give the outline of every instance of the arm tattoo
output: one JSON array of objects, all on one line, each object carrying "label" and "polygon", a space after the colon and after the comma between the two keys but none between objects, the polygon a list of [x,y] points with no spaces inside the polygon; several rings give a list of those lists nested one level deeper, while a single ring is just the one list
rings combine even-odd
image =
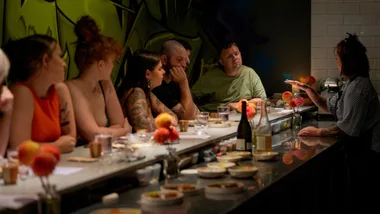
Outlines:
[{"label": "arm tattoo", "polygon": [[333,125],[333,126],[326,128],[325,129],[325,130],[322,135],[325,136],[333,136],[337,135],[341,133],[341,131],[337,125]]},{"label": "arm tattoo", "polygon": [[66,126],[70,124],[69,117],[70,112],[68,110],[68,105],[66,101],[60,110],[60,126],[62,127]]},{"label": "arm tattoo", "polygon": [[145,94],[141,89],[135,89],[132,95],[128,98],[127,105],[128,113],[131,124],[135,130],[142,129],[148,129],[153,126],[152,125],[152,120],[148,120],[149,116],[147,113],[147,110],[148,106]]},{"label": "arm tattoo", "polygon": [[174,113],[161,102],[152,92],[151,95],[151,100],[154,100],[154,103],[153,101],[151,102],[155,104],[153,106],[152,104],[152,109],[157,115],[161,113],[165,113],[164,112],[168,113],[174,117],[176,118],[176,120],[178,119],[177,114]]},{"label": "arm tattoo", "polygon": [[177,117],[181,119],[182,117],[183,119],[184,111],[184,110],[182,106],[180,104],[179,107],[175,108],[175,106],[172,110],[177,116]]}]

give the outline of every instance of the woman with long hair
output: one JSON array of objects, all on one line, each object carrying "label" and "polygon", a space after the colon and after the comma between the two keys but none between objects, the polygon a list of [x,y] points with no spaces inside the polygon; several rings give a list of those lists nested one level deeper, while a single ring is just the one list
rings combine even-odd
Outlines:
[{"label": "woman with long hair", "polygon": [[172,124],[177,125],[177,116],[160,101],[151,91],[151,90],[160,85],[161,85],[165,71],[163,69],[159,54],[146,50],[137,50],[128,60],[127,71],[126,75],[120,88],[118,94],[120,98],[120,102],[123,108],[124,114],[127,115],[131,122],[134,131],[136,131],[144,129],[150,131],[154,131],[155,127],[153,118],[159,114],[165,112],[171,114],[175,119]]},{"label": "woman with long hair", "polygon": [[8,59],[4,52],[0,49],[0,137],[1,135],[0,142],[0,156],[4,156],[5,154],[6,149],[8,145],[11,119],[12,113],[13,98],[13,94],[10,91],[7,86],[3,84],[8,75],[10,64]]},{"label": "woman with long hair", "polygon": [[4,48],[5,53],[7,54],[11,64],[9,75],[9,80],[11,83],[10,89],[14,95],[14,101],[10,134],[10,148],[15,148],[24,141],[31,140],[41,143],[51,143],[55,145],[63,152],[69,152],[75,147],[76,141],[76,132],[74,116],[71,98],[68,88],[63,82],[66,64],[62,58],[62,51],[57,41],[49,36],[43,35],[33,35],[17,40],[9,42]]},{"label": "woman with long hair", "polygon": [[123,50],[121,44],[112,38],[101,34],[98,26],[94,20],[88,16],[84,16],[75,24],[75,32],[78,38],[75,55],[75,61],[80,72],[77,78],[67,81],[72,96],[78,131],[80,138],[86,141],[90,141],[94,139],[95,134],[100,133],[106,133],[111,134],[115,137],[123,136],[130,132],[131,128],[126,117],[125,119],[112,82],[110,78],[115,62],[120,56]]}]

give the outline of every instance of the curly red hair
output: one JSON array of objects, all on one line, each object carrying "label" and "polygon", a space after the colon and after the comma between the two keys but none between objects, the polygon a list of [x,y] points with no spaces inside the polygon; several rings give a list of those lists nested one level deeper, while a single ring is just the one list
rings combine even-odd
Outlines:
[{"label": "curly red hair", "polygon": [[94,62],[101,60],[106,60],[113,55],[118,58],[122,55],[123,49],[122,45],[111,37],[105,36],[100,33],[100,29],[94,19],[89,16],[82,16],[76,24],[74,30],[78,38],[76,50],[75,55],[75,61],[78,67],[81,71],[88,69]]}]

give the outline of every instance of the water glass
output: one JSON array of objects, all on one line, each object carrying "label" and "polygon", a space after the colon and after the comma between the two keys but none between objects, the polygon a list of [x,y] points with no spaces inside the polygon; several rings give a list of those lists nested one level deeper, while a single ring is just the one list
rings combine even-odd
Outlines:
[{"label": "water glass", "polygon": [[151,166],[152,170],[152,177],[150,181],[151,184],[158,183],[160,177],[161,169],[161,165],[157,163]]},{"label": "water glass", "polygon": [[18,173],[20,177],[21,180],[25,180],[29,174],[29,167],[26,166],[20,163],[18,157],[18,152],[17,150],[9,149],[7,151],[7,157],[9,161],[10,162],[14,163],[18,165]]},{"label": "water glass", "polygon": [[145,167],[145,168],[137,170],[136,173],[138,181],[140,186],[146,186],[150,183],[152,176],[152,167]]},{"label": "water glass", "polygon": [[96,144],[99,143],[103,146],[102,147],[103,154],[111,153],[112,151],[112,135],[110,134],[104,133],[100,133],[102,134],[96,134],[94,139],[94,143]]},{"label": "water glass", "polygon": [[196,121],[194,125],[194,128],[197,135],[203,135],[207,133],[208,124],[209,120],[209,115],[205,114],[197,114],[195,120],[196,118]]},{"label": "water glass", "polygon": [[229,119],[230,108],[227,106],[219,106],[218,108],[217,106],[218,117],[223,121],[228,121]]}]

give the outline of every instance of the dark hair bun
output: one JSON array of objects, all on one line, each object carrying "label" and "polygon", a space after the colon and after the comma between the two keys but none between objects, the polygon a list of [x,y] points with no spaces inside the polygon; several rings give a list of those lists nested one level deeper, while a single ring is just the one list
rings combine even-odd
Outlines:
[{"label": "dark hair bun", "polygon": [[88,44],[90,44],[100,39],[100,30],[94,19],[89,16],[82,16],[81,18],[75,25],[74,31],[78,38],[78,42]]}]

